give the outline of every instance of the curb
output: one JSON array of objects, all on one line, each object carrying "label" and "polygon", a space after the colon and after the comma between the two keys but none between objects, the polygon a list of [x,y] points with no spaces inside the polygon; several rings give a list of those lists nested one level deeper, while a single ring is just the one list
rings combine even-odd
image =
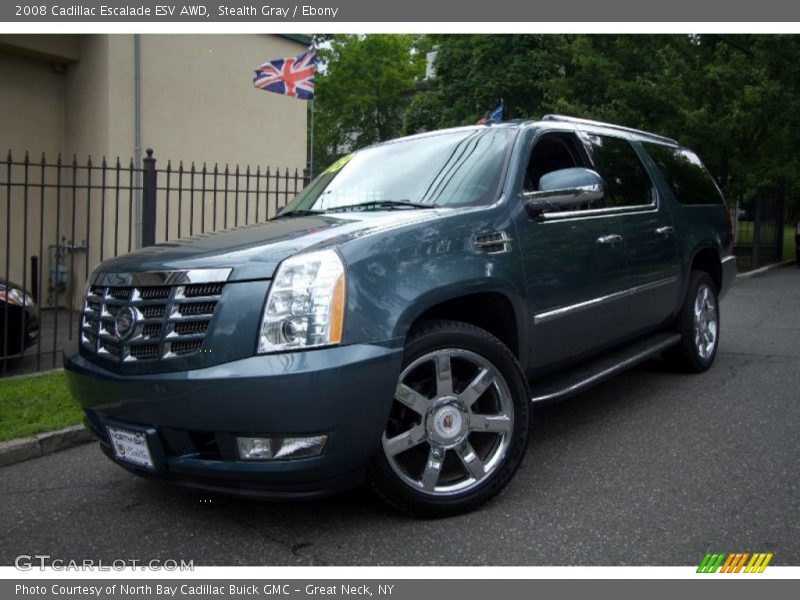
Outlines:
[{"label": "curb", "polygon": [[82,424],[55,431],[43,433],[30,437],[16,439],[0,443],[0,467],[13,464],[47,455],[95,440],[94,436]]},{"label": "curb", "polygon": [[745,280],[755,276],[757,276],[772,270],[789,266],[795,264],[797,260],[791,259],[772,264],[753,270],[737,274],[737,280]]}]

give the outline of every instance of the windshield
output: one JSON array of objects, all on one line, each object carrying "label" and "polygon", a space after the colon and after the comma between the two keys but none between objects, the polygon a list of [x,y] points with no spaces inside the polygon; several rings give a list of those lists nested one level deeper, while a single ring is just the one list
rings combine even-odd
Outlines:
[{"label": "windshield", "polygon": [[484,128],[446,132],[429,136],[404,139],[372,147],[344,156],[322,173],[281,212],[281,216],[294,212],[317,211],[321,212],[350,207],[365,209],[383,209],[417,205],[434,206],[458,206],[484,204],[495,200],[501,179],[504,163],[516,134],[515,130],[500,128]]}]

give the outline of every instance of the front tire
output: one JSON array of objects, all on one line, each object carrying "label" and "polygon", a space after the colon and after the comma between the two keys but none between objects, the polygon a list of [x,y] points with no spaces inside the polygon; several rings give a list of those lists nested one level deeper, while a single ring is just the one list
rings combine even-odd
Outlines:
[{"label": "front tire", "polygon": [[664,353],[665,359],[675,367],[685,372],[698,373],[708,370],[713,363],[718,349],[720,325],[718,297],[715,284],[708,273],[701,271],[691,271],[686,297],[677,321],[677,327],[681,337],[681,343]]},{"label": "front tire", "polygon": [[405,347],[403,369],[399,378],[389,420],[382,437],[381,449],[370,470],[370,481],[377,494],[396,509],[418,516],[437,517],[453,515],[473,510],[500,492],[512,477],[522,460],[528,439],[530,415],[530,398],[524,376],[515,357],[503,343],[485,331],[469,324],[451,321],[432,321],[413,328]]}]

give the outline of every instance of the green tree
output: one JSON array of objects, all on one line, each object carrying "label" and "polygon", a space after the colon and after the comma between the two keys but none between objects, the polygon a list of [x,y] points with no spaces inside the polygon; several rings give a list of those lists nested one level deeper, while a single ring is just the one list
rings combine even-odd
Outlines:
[{"label": "green tree", "polygon": [[730,200],[753,193],[758,185],[778,185],[795,194],[800,190],[800,171],[798,163],[800,76],[800,39],[796,36],[766,35],[723,36],[643,35],[435,35],[428,42],[437,46],[436,76],[422,93],[415,95],[404,116],[405,133],[472,123],[503,97],[508,118],[535,118],[550,112],[598,119],[650,130],[676,138],[700,153]]},{"label": "green tree", "polygon": [[418,82],[424,74],[423,40],[419,36],[403,35],[349,35],[331,35],[318,51],[319,70],[315,83],[315,103],[314,170],[317,174],[339,155],[376,142],[396,137],[402,131],[403,115]]}]

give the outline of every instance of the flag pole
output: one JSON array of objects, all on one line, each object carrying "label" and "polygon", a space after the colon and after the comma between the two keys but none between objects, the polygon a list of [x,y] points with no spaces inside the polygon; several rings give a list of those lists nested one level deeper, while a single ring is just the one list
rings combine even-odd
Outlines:
[{"label": "flag pole", "polygon": [[310,140],[309,163],[309,175],[310,179],[313,179],[314,167],[313,169],[314,147],[314,98],[312,97],[310,101],[310,109],[311,113],[310,120]]}]

